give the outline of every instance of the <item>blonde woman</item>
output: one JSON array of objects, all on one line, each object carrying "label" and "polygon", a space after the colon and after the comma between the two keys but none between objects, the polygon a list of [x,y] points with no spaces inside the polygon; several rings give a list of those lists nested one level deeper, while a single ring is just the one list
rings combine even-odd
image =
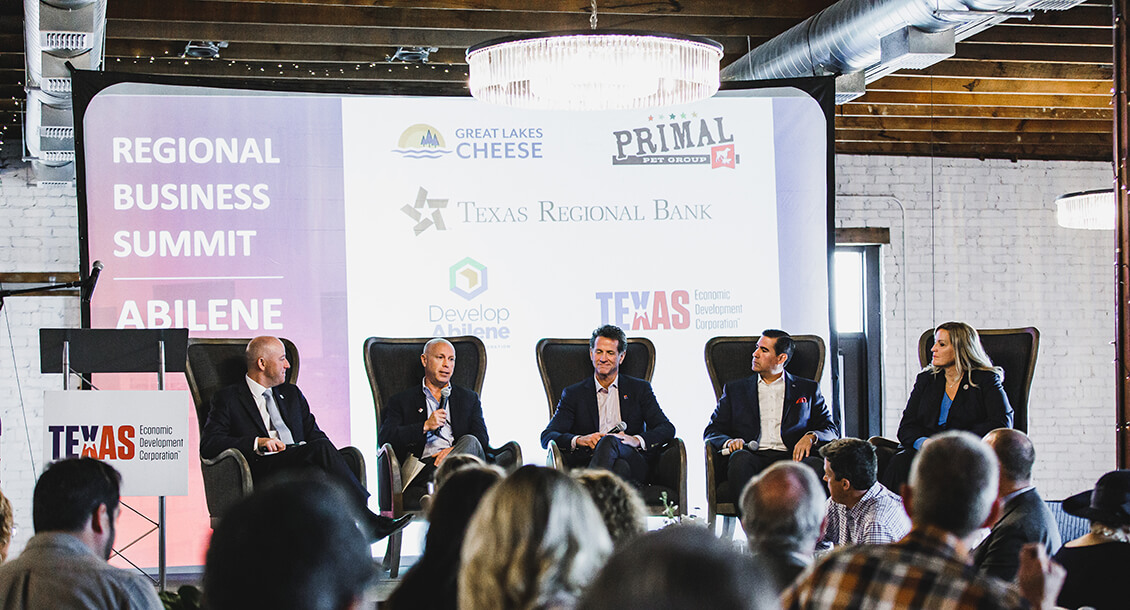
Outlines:
[{"label": "blonde woman", "polygon": [[963,322],[948,322],[936,327],[931,363],[918,375],[904,411],[897,435],[902,450],[892,457],[881,480],[892,491],[898,491],[909,475],[910,464],[915,454],[934,435],[947,430],[965,430],[980,437],[997,428],[1012,428],[1013,411],[1003,387],[1003,370],[994,366],[981,344],[976,330]]},{"label": "blonde woman", "polygon": [[499,610],[570,609],[611,552],[612,544],[600,515],[586,491],[567,474],[536,466],[524,466],[490,490],[472,517],[462,550],[459,580],[459,607],[463,610]]}]

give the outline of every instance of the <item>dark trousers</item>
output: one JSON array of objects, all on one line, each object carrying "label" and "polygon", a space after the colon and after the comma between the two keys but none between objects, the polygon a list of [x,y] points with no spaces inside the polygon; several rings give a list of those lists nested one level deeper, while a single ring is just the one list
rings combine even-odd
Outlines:
[{"label": "dark trousers", "polygon": [[[435,456],[430,456],[422,459],[423,469],[410,481],[403,494],[403,506],[409,510],[417,510],[421,505],[421,498],[428,493],[428,483],[433,480],[437,469],[435,462]],[[466,454],[473,455],[486,462],[486,457],[484,449],[476,437],[468,434],[457,439],[448,455],[457,454]]]},{"label": "dark trousers", "polygon": [[571,467],[584,467],[606,469],[615,473],[626,481],[641,485],[646,483],[648,472],[648,463],[641,451],[623,443],[618,437],[608,435],[601,438],[593,450],[581,447],[574,451],[565,453],[564,458],[567,465]]},{"label": "dark trousers", "polygon": [[[755,476],[774,463],[779,461],[792,460],[792,453],[788,451],[765,449],[751,450],[744,448],[730,454],[727,466],[727,479],[734,494],[734,502],[738,503],[741,493],[748,482]],[[800,462],[813,469],[818,478],[823,478],[824,468],[823,458],[811,454]]]},{"label": "dark trousers", "polygon": [[908,481],[912,462],[914,458],[917,454],[917,450],[910,448],[904,448],[891,456],[884,469],[880,471],[880,482],[890,490],[897,494],[900,493],[901,485]]},{"label": "dark trousers", "polygon": [[369,494],[350,469],[347,463],[333,443],[327,439],[320,439],[299,445],[271,455],[258,456],[251,465],[253,476],[256,480],[266,480],[286,472],[294,472],[304,470],[319,470],[328,474],[365,507]]}]

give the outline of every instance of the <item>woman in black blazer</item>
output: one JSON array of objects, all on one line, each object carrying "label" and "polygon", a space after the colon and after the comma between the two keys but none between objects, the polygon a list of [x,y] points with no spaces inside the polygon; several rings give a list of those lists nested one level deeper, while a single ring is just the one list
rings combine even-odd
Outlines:
[{"label": "woman in black blazer", "polygon": [[903,414],[897,436],[902,449],[892,457],[882,478],[883,483],[895,492],[908,478],[911,462],[917,451],[935,434],[949,430],[963,430],[982,436],[995,428],[1012,428],[1013,412],[1003,388],[1003,370],[993,365],[981,344],[976,330],[962,322],[947,322],[936,328],[931,363],[918,376]]}]

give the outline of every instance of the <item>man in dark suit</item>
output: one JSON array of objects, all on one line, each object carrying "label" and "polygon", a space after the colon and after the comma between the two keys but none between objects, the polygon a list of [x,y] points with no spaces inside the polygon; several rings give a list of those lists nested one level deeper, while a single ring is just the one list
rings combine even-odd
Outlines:
[{"label": "man in dark suit", "polygon": [[403,527],[411,517],[394,520],[374,514],[367,510],[368,494],[327,436],[318,426],[307,401],[297,386],[285,383],[286,372],[290,367],[282,342],[275,337],[261,336],[249,342],[246,352],[247,373],[243,382],[222,389],[213,396],[208,417],[201,436],[200,452],[202,457],[211,459],[228,448],[237,449],[246,457],[254,477],[264,479],[280,472],[306,468],[320,469],[337,479],[359,503],[375,538],[380,539]]},{"label": "man in dark suit", "polygon": [[436,338],[426,342],[420,358],[425,371],[420,387],[414,387],[394,395],[383,411],[378,435],[379,443],[390,443],[402,465],[410,454],[423,462],[423,468],[412,479],[404,492],[405,506],[415,508],[426,491],[427,483],[432,480],[437,466],[449,453],[460,453],[473,455],[485,461],[485,448],[489,446],[488,435],[479,398],[474,391],[450,384],[456,362],[454,346],[446,339]]},{"label": "man in dark suit", "polygon": [[1031,472],[1035,459],[1035,450],[1030,440],[1023,432],[1008,428],[999,428],[988,433],[983,439],[998,457],[1000,474],[998,496],[1002,505],[1000,517],[992,527],[988,536],[973,552],[974,565],[982,572],[1007,581],[1015,580],[1020,564],[1020,550],[1026,543],[1041,543],[1050,557],[1061,547],[1061,537],[1053,515],[1031,482]]},{"label": "man in dark suit", "polygon": [[[585,466],[612,470],[626,480],[641,484],[646,481],[650,460],[658,456],[657,448],[675,437],[675,428],[661,410],[650,385],[647,381],[617,374],[626,353],[627,337],[617,326],[605,325],[595,330],[590,339],[590,355],[594,368],[594,375],[566,388],[563,392],[553,417],[541,435],[541,445],[546,448],[552,440],[563,451],[565,463],[570,467]],[[622,421],[624,429],[613,432]]]},{"label": "man in dark suit", "polygon": [[756,375],[726,384],[710,422],[704,430],[704,439],[717,450],[730,453],[726,463],[727,479],[736,496],[751,478],[774,462],[788,459],[804,462],[821,478],[824,474],[823,461],[814,450],[820,445],[840,437],[838,430],[816,382],[789,374],[785,368],[795,349],[795,342],[785,331],[770,329],[764,331],[758,341],[753,354],[752,369]]}]

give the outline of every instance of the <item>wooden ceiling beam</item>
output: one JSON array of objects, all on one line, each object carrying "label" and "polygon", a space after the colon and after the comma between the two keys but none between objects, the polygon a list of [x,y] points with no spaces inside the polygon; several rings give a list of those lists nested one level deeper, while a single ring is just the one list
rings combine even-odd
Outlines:
[{"label": "wooden ceiling beam", "polygon": [[846,116],[836,118],[836,129],[912,131],[991,132],[1026,133],[1047,133],[1064,132],[1087,133],[1111,133],[1114,124],[1103,120],[1058,120],[989,118],[938,117],[929,120],[913,117],[861,116]]},{"label": "wooden ceiling beam", "polygon": [[847,142],[836,145],[837,154],[921,156],[979,158],[1054,160],[1111,161],[1111,146],[1095,146],[1033,145],[914,143]]},{"label": "wooden ceiling beam", "polygon": [[1105,64],[1028,62],[1002,61],[982,61],[951,58],[922,70],[905,70],[897,72],[892,76],[927,76],[973,78],[1037,79],[1056,80],[1094,80],[1113,81],[1113,65],[1109,63]]},{"label": "wooden ceiling beam", "polygon": [[926,76],[892,75],[866,85],[869,91],[907,91],[959,93],[993,93],[1063,95],[1087,95],[1102,96],[1109,100],[1111,95],[1111,81],[1099,80],[1047,80],[1025,79],[973,78],[955,78]]},{"label": "wooden ceiling beam", "polygon": [[[395,53],[397,47],[311,45],[248,43],[233,43],[220,51],[219,61],[268,61],[315,62],[330,63],[334,62],[351,63],[385,62],[386,57]],[[107,59],[118,57],[125,59],[157,57],[180,57],[185,43],[168,41],[126,41],[113,39],[107,42]],[[441,48],[430,54],[430,63],[466,65],[464,48]]]},{"label": "wooden ceiling beam", "polygon": [[[836,0],[759,0],[755,2],[743,0],[619,0],[608,2],[600,0],[598,4],[598,16],[606,14],[645,14],[709,16],[781,17],[802,20],[833,4]],[[533,5],[538,12],[590,14],[590,3],[584,0],[538,0],[535,4],[528,0],[448,0],[434,10],[523,11],[530,11]],[[373,0],[228,0],[234,4],[277,4],[287,6],[304,5],[349,6],[370,7],[374,4]],[[415,8],[421,5],[420,0],[382,0],[381,6],[404,8]]]},{"label": "wooden ceiling beam", "polygon": [[1061,45],[1057,46],[1034,44],[1007,44],[960,42],[956,46],[955,58],[964,59],[999,61],[1018,61],[1036,63],[1042,62],[1063,63],[1111,64],[1113,60],[1112,46],[1100,47],[1074,46]]},{"label": "wooden ceiling beam", "polygon": [[[589,29],[589,17],[585,12],[563,13],[525,11],[443,10],[378,6],[277,5],[264,3],[239,3],[204,0],[164,0],[157,2],[146,0],[114,0],[108,7],[108,19],[149,20],[179,22],[208,22],[269,25],[300,23],[309,27],[328,26],[530,32]],[[598,13],[598,21],[601,28],[618,28],[700,35],[772,37],[795,24],[795,19],[735,16],[716,17],[654,14],[625,14],[609,13],[600,18]]]},{"label": "wooden ceiling beam", "polygon": [[884,104],[912,104],[964,106],[1050,108],[1054,107],[1067,108],[1110,108],[1111,99],[1097,96],[1033,95],[985,94],[963,93],[937,93],[873,90],[858,99],[859,103]]},{"label": "wooden ceiling beam", "polygon": [[836,129],[836,142],[910,142],[954,144],[1034,144],[1080,146],[1111,146],[1111,133],[1017,133],[892,130],[874,131],[870,130]]},{"label": "wooden ceiling beam", "polygon": [[159,59],[153,61],[143,60],[125,60],[112,62],[108,69],[119,72],[179,76],[200,76],[222,78],[320,79],[333,81],[344,79],[359,81],[379,80],[455,82],[464,83],[468,80],[467,66],[404,64],[378,64],[371,67],[367,64],[345,67],[340,64],[331,64],[280,62],[233,62],[221,60],[177,60]]},{"label": "wooden ceiling beam", "polygon": [[[190,40],[204,40],[274,44],[308,44],[393,47],[404,46],[433,46],[441,48],[465,48],[496,37],[521,33],[509,31],[457,30],[431,30],[415,28],[394,28],[343,26],[322,26],[314,27],[290,24],[241,24],[192,21],[167,22],[143,20],[115,19],[107,22],[107,35],[109,39],[130,40],[163,40],[183,42]],[[733,37],[715,36],[715,40],[722,44],[727,54],[745,53],[748,43],[746,37]]]},{"label": "wooden ceiling beam", "polygon": [[1038,44],[1055,45],[1069,44],[1073,46],[1093,46],[1110,48],[1112,44],[1112,29],[1109,22],[1106,27],[1045,27],[1026,25],[1010,25],[1006,23],[993,27],[967,39],[968,43]]},{"label": "wooden ceiling beam", "polygon": [[1017,118],[1027,119],[1092,120],[1113,121],[1113,110],[1109,108],[1035,108],[968,106],[935,106],[915,104],[876,104],[851,102],[837,107],[836,116],[894,116],[928,118],[933,117]]}]

